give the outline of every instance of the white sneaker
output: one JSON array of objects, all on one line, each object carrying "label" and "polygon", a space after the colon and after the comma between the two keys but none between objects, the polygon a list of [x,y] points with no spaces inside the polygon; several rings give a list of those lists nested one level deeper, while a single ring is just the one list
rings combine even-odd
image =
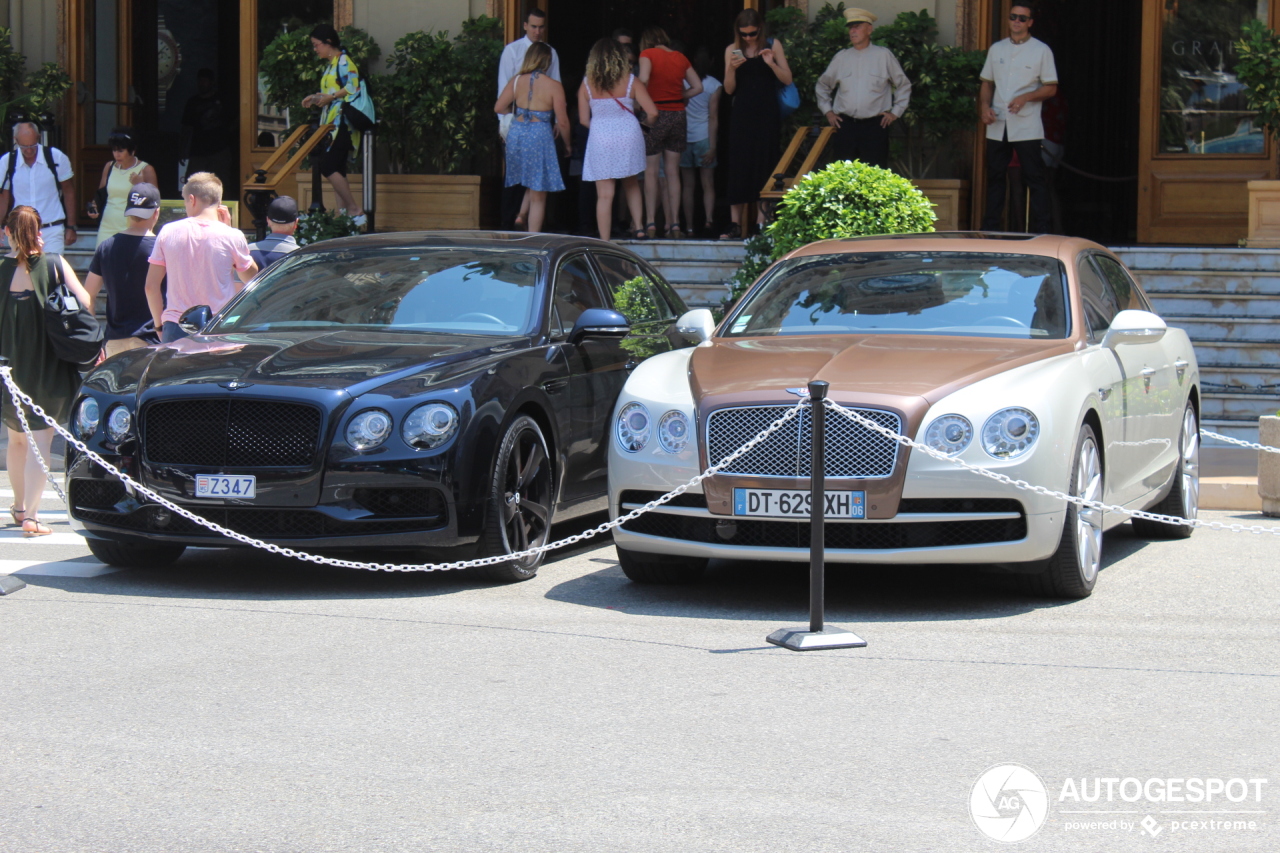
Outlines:
[{"label": "white sneaker", "polygon": [[355,225],[361,227],[365,226],[367,223],[367,218],[366,214],[362,213],[352,218]]}]

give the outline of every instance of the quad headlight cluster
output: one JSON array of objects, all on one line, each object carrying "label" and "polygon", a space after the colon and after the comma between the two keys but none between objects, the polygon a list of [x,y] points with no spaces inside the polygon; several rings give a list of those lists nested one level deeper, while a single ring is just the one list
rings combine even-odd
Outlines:
[{"label": "quad headlight cluster", "polygon": [[[1022,455],[1031,449],[1040,434],[1039,421],[1031,411],[1020,407],[1010,407],[997,412],[987,419],[981,431],[981,444],[986,453],[998,459],[1011,459]],[[975,434],[973,426],[967,418],[956,414],[949,414],[938,418],[931,423],[925,433],[925,442],[928,446],[951,456],[959,454],[969,446]]]},{"label": "quad headlight cluster", "polygon": [[[423,449],[433,449],[442,445],[456,434],[459,424],[459,414],[453,406],[439,401],[421,405],[412,410],[401,425],[401,435],[405,442],[411,446]],[[350,419],[345,431],[346,443],[357,451],[367,451],[382,445],[394,431],[394,420],[389,413],[380,409],[367,409],[358,413]]]},{"label": "quad headlight cluster", "polygon": [[[615,425],[615,435],[622,449],[631,453],[639,452],[648,444],[653,432],[652,420],[646,406],[633,401],[622,408]],[[691,431],[690,421],[687,415],[677,410],[669,410],[659,419],[657,427],[658,443],[666,451],[675,455],[687,448]]]},{"label": "quad headlight cluster", "polygon": [[[92,397],[84,397],[76,407],[73,418],[73,426],[80,439],[87,440],[95,434],[102,420],[100,403]],[[106,419],[106,433],[110,441],[117,444],[130,435],[133,425],[133,414],[126,405],[118,404],[109,409]]]}]

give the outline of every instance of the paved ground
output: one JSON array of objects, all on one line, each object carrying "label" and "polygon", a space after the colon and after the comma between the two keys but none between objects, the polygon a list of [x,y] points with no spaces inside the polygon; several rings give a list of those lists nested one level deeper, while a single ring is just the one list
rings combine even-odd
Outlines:
[{"label": "paved ground", "polygon": [[[60,524],[58,535],[34,542],[0,530],[0,573],[20,572],[30,586],[1,599],[0,851],[960,851],[1011,849],[981,835],[969,815],[970,789],[990,766],[1013,761],[1036,771],[1047,786],[1050,811],[1041,833],[1012,849],[1047,851],[1273,851],[1280,847],[1280,740],[1274,718],[1280,691],[1280,604],[1275,537],[1199,531],[1189,542],[1144,543],[1123,527],[1108,537],[1108,565],[1091,600],[1067,604],[1042,601],[980,575],[932,568],[832,570],[829,619],[866,637],[867,649],[796,654],[763,643],[769,630],[805,621],[805,567],[717,565],[706,583],[690,589],[644,588],[625,581],[607,544],[562,555],[530,583],[494,588],[465,575],[375,575],[307,568],[244,552],[192,551],[173,570],[106,572]],[[1060,800],[1067,779],[1091,794],[1097,778],[1173,779],[1266,779],[1239,802],[1104,801]],[[1254,820],[1255,829],[1190,828],[1191,821]],[[1156,838],[1136,824],[1149,814]],[[1132,824],[1079,829],[1078,822]]]}]

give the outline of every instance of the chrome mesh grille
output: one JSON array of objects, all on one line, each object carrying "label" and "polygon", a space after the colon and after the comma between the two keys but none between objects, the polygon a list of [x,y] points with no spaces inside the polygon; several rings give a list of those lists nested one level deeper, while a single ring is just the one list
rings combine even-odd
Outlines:
[{"label": "chrome mesh grille", "polygon": [[[839,413],[827,410],[825,414],[826,456],[826,477],[866,479],[886,478],[893,473],[898,443],[855,423]],[[807,409],[750,452],[736,460],[725,472],[745,475],[777,477],[809,477],[811,469],[811,447],[812,425]],[[791,406],[779,405],[720,409],[710,414],[707,427],[707,444],[710,463],[714,465],[735,451],[785,413]],[[901,435],[901,420],[895,413],[879,410],[854,408],[857,413]]]}]

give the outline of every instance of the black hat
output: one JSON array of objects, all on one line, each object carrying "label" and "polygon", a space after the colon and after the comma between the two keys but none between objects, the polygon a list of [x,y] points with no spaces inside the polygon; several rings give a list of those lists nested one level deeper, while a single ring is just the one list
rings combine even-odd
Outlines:
[{"label": "black hat", "polygon": [[286,196],[280,196],[272,201],[267,210],[266,215],[270,221],[280,224],[287,224],[295,222],[298,218],[298,210],[296,202],[293,198]]},{"label": "black hat", "polygon": [[139,218],[149,219],[161,205],[161,196],[159,190],[154,185],[147,183],[139,183],[132,186],[127,198],[125,214]]}]

